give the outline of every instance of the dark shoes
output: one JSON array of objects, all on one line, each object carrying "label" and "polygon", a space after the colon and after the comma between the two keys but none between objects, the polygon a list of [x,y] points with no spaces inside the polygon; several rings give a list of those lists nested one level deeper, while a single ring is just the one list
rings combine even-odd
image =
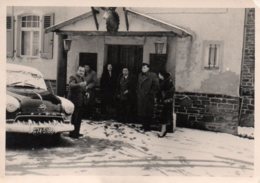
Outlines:
[{"label": "dark shoes", "polygon": [[146,124],[144,124],[143,126],[142,124],[141,130],[142,130],[146,132],[151,130],[150,126]]},{"label": "dark shoes", "polygon": [[71,133],[70,132],[69,137],[76,139],[78,139],[78,138],[83,136],[83,134],[79,134]]},{"label": "dark shoes", "polygon": [[82,134],[78,134],[79,137],[85,136]]},{"label": "dark shoes", "polygon": [[166,136],[167,132],[168,131],[164,131],[162,134],[158,134],[158,138],[162,138]]}]

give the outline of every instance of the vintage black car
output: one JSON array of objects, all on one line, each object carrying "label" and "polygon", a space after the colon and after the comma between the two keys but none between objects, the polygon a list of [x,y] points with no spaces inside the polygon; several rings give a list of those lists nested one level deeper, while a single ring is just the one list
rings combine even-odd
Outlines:
[{"label": "vintage black car", "polygon": [[55,95],[48,91],[42,74],[37,70],[30,67],[12,64],[7,64],[6,87],[6,92],[7,96],[6,101],[6,132],[10,134],[10,132],[15,133],[38,134],[59,134],[62,132],[66,132],[71,131],[75,128],[71,123],[71,116],[74,110],[74,106],[72,102],[62,97],[55,96]]}]

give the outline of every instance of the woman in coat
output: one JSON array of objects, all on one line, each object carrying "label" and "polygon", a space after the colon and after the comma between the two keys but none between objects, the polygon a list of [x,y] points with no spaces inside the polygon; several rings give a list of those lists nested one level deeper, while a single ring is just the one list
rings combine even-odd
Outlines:
[{"label": "woman in coat", "polygon": [[162,71],[158,73],[159,78],[160,90],[159,89],[158,100],[159,104],[162,108],[161,114],[160,117],[161,125],[161,131],[159,135],[158,133],[158,137],[164,137],[167,133],[167,125],[171,124],[173,120],[173,102],[174,88],[173,81],[170,74],[166,72]]},{"label": "woman in coat", "polygon": [[115,96],[117,84],[117,74],[114,72],[112,64],[108,64],[104,69],[102,74],[100,82],[100,86],[102,98],[102,112],[107,118],[111,118],[115,117],[115,104],[114,106],[115,100]]},{"label": "woman in coat", "polygon": [[139,75],[138,77],[137,90],[137,111],[139,118],[140,121],[143,125],[144,132],[145,131],[150,129],[150,124],[152,120],[154,110],[154,103],[159,87],[159,83],[157,75],[155,73],[148,71],[151,69],[150,68],[149,64],[143,63],[142,66],[142,71]]}]

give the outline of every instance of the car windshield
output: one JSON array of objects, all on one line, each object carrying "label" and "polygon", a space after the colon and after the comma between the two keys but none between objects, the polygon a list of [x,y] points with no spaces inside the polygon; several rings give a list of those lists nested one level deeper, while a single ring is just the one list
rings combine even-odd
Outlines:
[{"label": "car windshield", "polygon": [[23,71],[13,71],[7,70],[7,86],[19,86],[24,87],[39,88],[47,90],[47,88],[44,80],[42,76],[40,75],[29,72]]}]

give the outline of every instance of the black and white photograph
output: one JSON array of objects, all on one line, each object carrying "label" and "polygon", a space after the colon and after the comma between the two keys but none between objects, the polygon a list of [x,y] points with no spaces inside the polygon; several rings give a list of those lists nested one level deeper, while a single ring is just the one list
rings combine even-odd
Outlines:
[{"label": "black and white photograph", "polygon": [[5,116],[5,176],[104,176],[221,177],[235,177],[252,178],[255,174],[255,30],[256,7],[232,8],[210,8],[111,6],[60,6],[6,6],[6,25],[5,86],[6,109]]}]

